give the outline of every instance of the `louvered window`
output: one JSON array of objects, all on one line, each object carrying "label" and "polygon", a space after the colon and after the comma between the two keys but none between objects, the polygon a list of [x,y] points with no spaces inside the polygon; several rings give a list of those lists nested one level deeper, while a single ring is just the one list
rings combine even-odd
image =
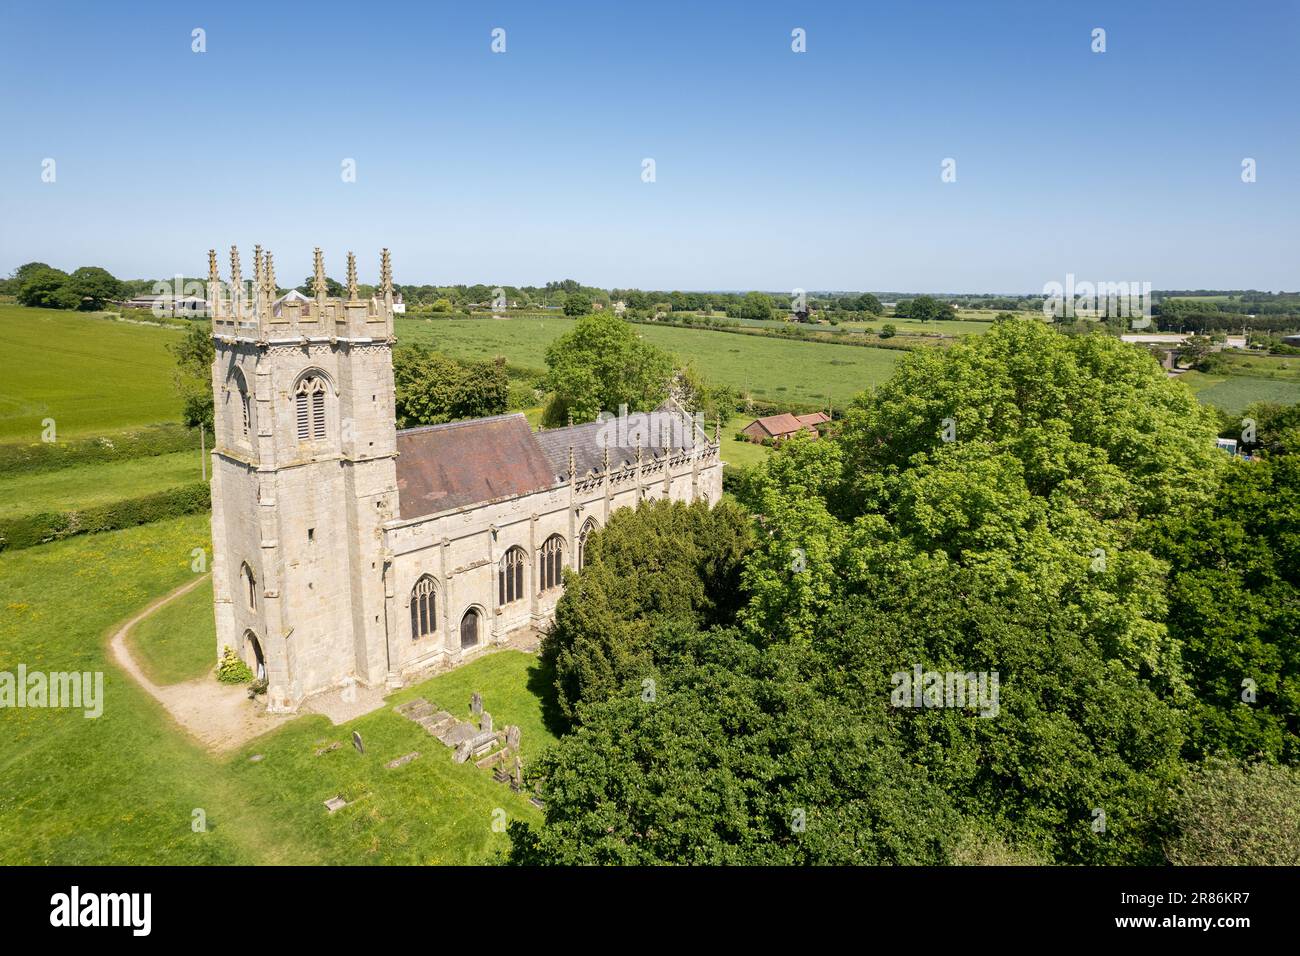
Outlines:
[{"label": "louvered window", "polygon": [[323,379],[317,376],[305,376],[299,383],[295,395],[296,434],[300,441],[315,440],[323,440],[326,436],[326,385]]}]

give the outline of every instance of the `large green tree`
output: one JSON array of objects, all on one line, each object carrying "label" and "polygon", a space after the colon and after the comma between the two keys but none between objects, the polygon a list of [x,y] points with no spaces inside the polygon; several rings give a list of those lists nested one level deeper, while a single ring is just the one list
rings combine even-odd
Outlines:
[{"label": "large green tree", "polygon": [[47,267],[29,269],[22,278],[16,295],[18,303],[31,307],[65,309],[76,309],[80,303],[80,296],[71,285],[69,276],[61,270],[46,266]]},{"label": "large green tree", "polygon": [[211,370],[215,357],[215,347],[208,323],[195,323],[188,327],[180,340],[168,347],[176,358],[174,384],[183,401],[182,420],[190,427],[202,426],[212,430],[214,418]]},{"label": "large green tree", "polygon": [[399,346],[392,355],[396,396],[395,407],[398,428],[435,424],[455,420],[500,414],[506,411],[509,392],[509,380],[503,359],[475,362],[461,362],[438,353],[421,344]]},{"label": "large green tree", "polygon": [[649,411],[666,397],[673,370],[669,354],[644,341],[633,326],[606,312],[578,318],[572,329],[552,342],[544,353],[549,370],[545,386],[554,393],[543,417],[548,425],[562,425],[570,414],[578,421],[592,421],[601,410],[615,412],[625,403],[631,411]]},{"label": "large green tree", "polygon": [[569,720],[578,720],[579,705],[607,699],[623,687],[655,676],[659,662],[652,631],[667,620],[702,627],[730,623],[743,599],[739,584],[741,560],[752,540],[748,515],[734,505],[656,501],[614,513],[607,526],[593,533],[585,543],[583,572],[571,577],[556,610],[555,623],[543,642],[542,657],[554,668],[559,707]]},{"label": "large green tree", "polygon": [[120,298],[122,291],[122,285],[113,275],[103,268],[86,266],[76,269],[69,278],[69,286],[79,299],[79,306],[84,309],[93,310],[101,310],[108,302]]}]

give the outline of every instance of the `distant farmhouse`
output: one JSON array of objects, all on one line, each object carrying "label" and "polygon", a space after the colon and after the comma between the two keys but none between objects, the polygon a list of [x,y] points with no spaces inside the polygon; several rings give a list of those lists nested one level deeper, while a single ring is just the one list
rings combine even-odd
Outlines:
[{"label": "distant farmhouse", "polygon": [[206,315],[207,299],[200,296],[175,296],[171,294],[138,295],[119,304],[123,307],[150,311],[159,316],[189,316],[200,317]]},{"label": "distant farmhouse", "polygon": [[785,413],[756,419],[741,430],[751,442],[761,443],[767,440],[786,440],[801,431],[809,431],[816,435],[818,425],[831,421],[829,416],[821,411],[809,414],[797,416],[790,413]]}]

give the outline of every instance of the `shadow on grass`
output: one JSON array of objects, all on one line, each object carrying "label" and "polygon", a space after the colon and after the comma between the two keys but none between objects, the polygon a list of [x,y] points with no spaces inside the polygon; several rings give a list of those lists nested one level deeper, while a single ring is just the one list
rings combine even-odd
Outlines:
[{"label": "shadow on grass", "polygon": [[527,673],[527,689],[541,701],[542,719],[546,729],[558,737],[565,735],[571,728],[559,705],[555,682],[555,671],[554,662],[542,653],[534,663],[529,666]]}]

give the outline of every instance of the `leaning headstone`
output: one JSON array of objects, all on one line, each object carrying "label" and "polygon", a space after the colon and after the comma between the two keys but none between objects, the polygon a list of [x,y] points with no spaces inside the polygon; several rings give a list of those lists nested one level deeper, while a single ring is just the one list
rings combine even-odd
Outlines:
[{"label": "leaning headstone", "polygon": [[483,711],[480,718],[480,731],[489,731],[493,730],[493,719],[490,713]]},{"label": "leaning headstone", "polygon": [[513,751],[517,751],[520,744],[521,735],[520,728],[516,725],[509,725],[505,728],[506,734],[506,746]]},{"label": "leaning headstone", "polygon": [[460,743],[456,748],[453,758],[454,763],[460,764],[464,763],[469,759],[472,749],[468,739]]},{"label": "leaning headstone", "polygon": [[354,746],[359,753],[364,754],[365,752],[362,737],[358,731],[353,731],[352,738]]},{"label": "leaning headstone", "polygon": [[481,694],[478,692],[472,692],[470,705],[472,713],[477,716],[483,713],[483,703]]}]

